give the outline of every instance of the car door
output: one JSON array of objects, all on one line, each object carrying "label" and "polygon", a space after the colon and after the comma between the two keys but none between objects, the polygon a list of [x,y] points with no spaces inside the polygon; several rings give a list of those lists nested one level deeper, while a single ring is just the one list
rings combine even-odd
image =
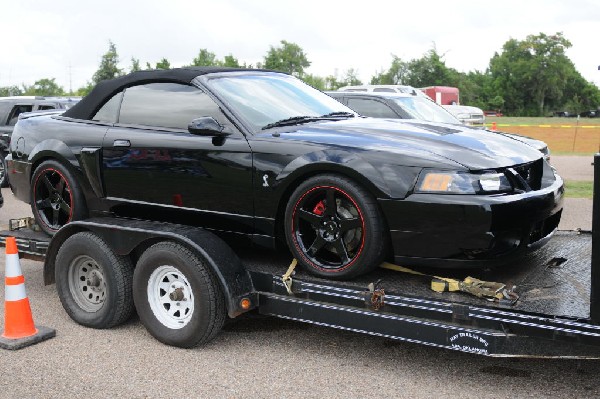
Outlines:
[{"label": "car door", "polygon": [[[102,146],[102,165],[104,189],[112,211],[120,215],[155,219],[200,226],[227,231],[250,233],[253,227],[252,178],[252,156],[246,138],[228,119],[214,100],[194,86],[172,83],[151,83],[128,88],[124,91],[116,123],[106,133]],[[231,134],[225,137],[202,136],[189,133],[186,127],[194,118],[211,116]]]}]

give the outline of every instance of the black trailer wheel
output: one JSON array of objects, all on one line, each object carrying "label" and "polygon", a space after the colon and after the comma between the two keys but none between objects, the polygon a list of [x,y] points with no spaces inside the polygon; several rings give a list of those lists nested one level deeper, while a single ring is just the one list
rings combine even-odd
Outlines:
[{"label": "black trailer wheel", "polygon": [[300,185],[291,196],[286,208],[285,221],[285,229],[288,245],[294,256],[306,269],[316,275],[336,279],[347,279],[367,272],[378,266],[384,259],[388,242],[383,218],[376,202],[371,194],[348,178],[334,175],[319,175],[309,179]]},{"label": "black trailer wheel", "polygon": [[82,219],[87,216],[87,208],[82,191],[72,173],[67,167],[54,160],[48,160],[40,164],[36,169],[33,175],[31,185],[31,205],[33,214],[37,223],[43,231],[51,236],[64,225],[72,221]]},{"label": "black trailer wheel", "polygon": [[199,256],[182,245],[173,242],[165,241],[153,245],[144,252],[137,263],[134,274],[134,301],[140,319],[149,332],[158,340],[169,345],[187,348],[208,342],[219,332],[224,323],[226,312],[223,293],[215,277]]},{"label": "black trailer wheel", "polygon": [[4,154],[0,153],[0,187],[4,188],[8,186],[8,172],[6,166],[6,162]]},{"label": "black trailer wheel", "polygon": [[60,300],[65,310],[73,320],[84,326],[102,329],[114,327],[129,319],[134,311],[132,292],[133,268],[129,258],[115,254],[109,246],[98,236],[89,232],[80,232],[68,238],[62,245],[57,254],[55,264],[55,279]]}]

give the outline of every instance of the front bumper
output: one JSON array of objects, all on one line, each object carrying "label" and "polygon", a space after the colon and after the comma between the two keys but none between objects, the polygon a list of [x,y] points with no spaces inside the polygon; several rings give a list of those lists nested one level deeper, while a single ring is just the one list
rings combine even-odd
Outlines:
[{"label": "front bumper", "polygon": [[556,174],[556,180],[549,186],[539,190],[509,195],[469,195],[413,194],[402,200],[378,200],[389,225],[395,262],[404,265],[440,267],[488,267],[507,262],[516,257],[540,247],[546,242],[558,226],[563,206],[564,186],[563,180]]}]

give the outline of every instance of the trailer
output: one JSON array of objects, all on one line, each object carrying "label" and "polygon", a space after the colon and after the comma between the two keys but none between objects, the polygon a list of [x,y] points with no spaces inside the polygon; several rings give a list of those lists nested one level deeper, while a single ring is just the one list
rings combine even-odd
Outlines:
[{"label": "trailer", "polygon": [[[256,313],[403,341],[489,356],[514,357],[600,358],[600,196],[595,196],[592,231],[558,231],[547,245],[531,255],[503,268],[444,271],[444,282],[463,282],[468,275],[482,281],[502,282],[504,289],[519,294],[510,298],[499,296],[478,297],[459,292],[437,292],[431,290],[431,275],[440,276],[440,270],[420,270],[421,275],[382,268],[349,281],[333,281],[313,276],[293,267],[295,263],[288,252],[266,251],[240,245],[233,248],[209,231],[187,226],[141,220],[104,217],[69,223],[50,239],[42,233],[24,229],[0,232],[2,236],[16,236],[20,256],[44,261],[44,280],[46,284],[56,283],[58,294],[67,312],[77,323],[94,328],[109,328],[126,321],[135,309],[144,325],[155,338],[169,345],[189,347],[207,342],[217,334],[227,318]],[[595,158],[595,191],[600,192],[600,153]],[[15,221],[24,226],[27,221]]]}]

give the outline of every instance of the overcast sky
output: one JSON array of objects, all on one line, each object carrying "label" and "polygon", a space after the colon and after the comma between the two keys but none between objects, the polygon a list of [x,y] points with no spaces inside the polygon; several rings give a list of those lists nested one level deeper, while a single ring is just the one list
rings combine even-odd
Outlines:
[{"label": "overcast sky", "polygon": [[377,72],[388,68],[394,54],[407,61],[421,56],[435,45],[448,66],[464,72],[486,69],[492,56],[511,38],[521,40],[530,34],[562,32],[573,45],[566,53],[586,80],[600,84],[598,41],[600,34],[600,0],[493,1],[363,0],[309,0],[288,2],[284,0],[205,0],[134,1],[98,0],[90,3],[84,0],[20,1],[0,0],[2,19],[0,26],[0,86],[30,84],[41,78],[53,78],[67,90],[85,85],[97,68],[110,40],[116,44],[122,68],[129,70],[132,57],[154,64],[165,56],[174,68],[190,63],[202,47],[214,52],[220,58],[231,53],[241,62],[254,64],[262,60],[270,46],[277,46],[282,39],[302,46],[312,64],[307,72],[324,76],[354,68],[365,83]]}]

